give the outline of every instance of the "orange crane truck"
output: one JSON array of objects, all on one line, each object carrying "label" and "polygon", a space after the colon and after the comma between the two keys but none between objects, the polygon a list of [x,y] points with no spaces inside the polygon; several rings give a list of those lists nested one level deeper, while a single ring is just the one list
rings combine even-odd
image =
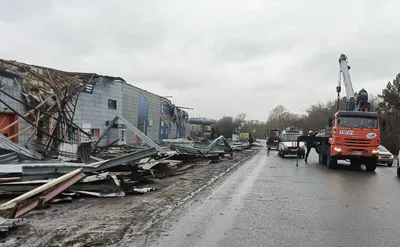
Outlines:
[{"label": "orange crane truck", "polygon": [[[340,71],[339,81],[336,88],[337,94],[337,111],[334,116],[329,118],[328,125],[322,133],[315,136],[299,136],[297,143],[304,142],[318,142],[316,150],[319,156],[319,163],[327,165],[331,169],[337,167],[338,160],[349,160],[351,166],[360,167],[363,163],[368,171],[374,171],[377,166],[377,161],[379,156],[380,134],[380,121],[377,113],[372,111],[371,105],[368,101],[368,93],[364,88],[356,95],[353,88],[349,72],[350,68],[348,64],[346,55],[342,54],[339,59]],[[342,78],[346,93],[347,104],[345,110],[339,110],[340,94],[341,90]]]}]

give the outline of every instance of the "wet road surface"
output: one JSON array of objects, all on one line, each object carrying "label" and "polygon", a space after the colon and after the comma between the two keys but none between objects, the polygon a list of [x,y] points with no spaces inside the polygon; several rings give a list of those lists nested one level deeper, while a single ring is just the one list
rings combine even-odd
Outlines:
[{"label": "wet road surface", "polygon": [[153,246],[256,246],[396,246],[400,246],[400,181],[396,176],[396,168],[383,166],[377,168],[376,173],[365,172],[364,167],[355,171],[345,167],[335,170],[329,170],[326,166],[318,164],[315,152],[311,155],[307,164],[300,160],[299,167],[295,167],[296,158],[280,158],[273,150],[268,157],[265,147],[260,153],[255,156],[228,177],[209,193],[196,201],[190,202],[182,212],[177,221],[171,224]]}]

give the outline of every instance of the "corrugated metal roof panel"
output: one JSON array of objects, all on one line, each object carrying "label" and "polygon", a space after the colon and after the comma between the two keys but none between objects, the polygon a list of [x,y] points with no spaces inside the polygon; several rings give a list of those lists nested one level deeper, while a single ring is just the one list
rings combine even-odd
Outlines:
[{"label": "corrugated metal roof panel", "polygon": [[0,134],[0,149],[10,151],[17,153],[20,159],[32,159],[39,160],[43,159],[43,156],[35,151],[29,149],[23,146],[14,143],[2,134]]}]

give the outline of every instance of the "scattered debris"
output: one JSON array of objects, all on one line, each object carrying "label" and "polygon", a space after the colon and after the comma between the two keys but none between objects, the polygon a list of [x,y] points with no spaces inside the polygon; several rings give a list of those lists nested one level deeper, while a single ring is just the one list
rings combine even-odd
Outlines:
[{"label": "scattered debris", "polygon": [[[6,137],[2,134],[0,134],[0,151],[4,153],[4,152],[13,154],[17,155],[18,159],[21,160],[31,159],[34,160],[42,160],[43,156],[40,154],[34,151],[20,145],[13,143],[10,139]],[[7,157],[7,156],[3,158],[10,158],[11,156]]]},{"label": "scattered debris", "polygon": [[[0,206],[0,215],[6,218],[16,218],[24,215],[30,211],[39,208],[46,203],[52,203],[71,202],[76,196],[113,197],[123,197],[128,194],[144,194],[155,190],[155,187],[140,187],[139,183],[149,178],[161,178],[182,172],[198,164],[209,164],[213,156],[207,156],[212,151],[205,151],[206,155],[190,154],[159,152],[154,148],[148,148],[120,155],[114,158],[99,161],[89,164],[65,162],[43,162],[39,163],[31,162],[4,164],[0,166],[0,196],[20,196]],[[60,195],[62,191],[69,191],[69,196]],[[75,175],[63,182],[71,173]],[[209,160],[204,163],[204,159]]]},{"label": "scattered debris", "polygon": [[134,192],[141,194],[144,194],[149,192],[152,191],[157,190],[154,188],[137,188],[133,189],[133,193]]},{"label": "scattered debris", "polygon": [[47,183],[32,190],[1,205],[0,206],[0,215],[5,218],[16,218],[21,216],[49,201],[85,176],[82,172],[84,170],[81,168],[73,171]]},{"label": "scattered debris", "polygon": [[[49,203],[58,203],[71,202],[76,197],[88,196],[95,197],[122,197],[133,194],[145,194],[155,190],[155,187],[143,186],[143,183],[153,183],[159,179],[181,174],[196,166],[204,166],[226,159],[232,159],[234,150],[222,135],[211,142],[209,141],[194,142],[182,139],[169,139],[161,141],[168,146],[162,146],[153,141],[122,117],[116,116],[107,128],[96,142],[88,141],[83,142],[78,145],[60,141],[58,147],[58,156],[51,156],[57,159],[49,159],[47,149],[35,152],[32,148],[13,143],[10,139],[0,134],[0,197],[17,197],[5,203],[0,206],[0,215],[6,219],[12,219],[20,217],[35,209],[41,208]],[[147,146],[117,145],[115,141],[106,146],[98,146],[101,140],[113,125],[120,121],[143,140]]]},{"label": "scattered debris", "polygon": [[[244,152],[234,153],[233,159],[227,158],[222,159],[220,163],[213,163],[208,159],[201,158],[193,159],[185,159],[181,158],[177,168],[169,168],[167,173],[161,173],[161,168],[171,165],[166,163],[161,163],[152,168],[154,176],[149,172],[138,168],[139,172],[125,171],[106,171],[86,176],[53,199],[71,197],[73,201],[62,201],[47,203],[52,208],[31,212],[23,217],[28,221],[24,226],[9,232],[4,240],[0,240],[0,245],[13,247],[18,246],[113,246],[117,244],[124,246],[124,241],[135,242],[139,246],[143,246],[142,237],[146,231],[156,223],[162,221],[170,212],[180,205],[206,185],[231,169],[238,163],[250,157],[252,153]],[[108,175],[115,175],[120,182],[120,186],[125,193],[125,197],[115,198],[103,198],[91,195],[81,194],[75,191],[86,190],[94,191],[95,186],[106,188],[103,178]],[[84,182],[91,182],[91,188],[74,188]],[[146,160],[151,161],[161,158],[156,156]],[[169,160],[177,160],[177,156],[172,156]],[[101,188],[95,192],[103,192]],[[174,152],[168,151],[171,155]],[[253,149],[253,153],[257,151]]]},{"label": "scattered debris", "polygon": [[0,234],[3,233],[7,232],[11,229],[16,227],[20,225],[24,219],[22,218],[9,219],[5,219],[0,217]]}]

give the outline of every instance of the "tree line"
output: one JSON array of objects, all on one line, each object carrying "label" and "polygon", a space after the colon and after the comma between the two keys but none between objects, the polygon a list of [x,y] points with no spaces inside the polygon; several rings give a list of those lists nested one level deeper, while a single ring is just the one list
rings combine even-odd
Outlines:
[{"label": "tree line", "polygon": [[[242,132],[252,133],[253,138],[265,138],[268,129],[277,128],[281,129],[290,126],[296,126],[306,131],[311,130],[319,130],[324,128],[328,123],[328,119],[333,116],[337,109],[338,100],[330,100],[326,102],[318,102],[308,107],[302,114],[292,113],[282,105],[278,105],[269,112],[268,120],[264,122],[256,120],[246,120],[246,113],[240,113],[235,117],[229,116],[225,116],[218,120],[215,126],[219,133],[227,138],[231,138],[232,134],[240,128],[241,122],[245,122]],[[400,82],[400,73],[393,80],[388,82],[386,86],[379,95],[369,95],[369,100],[372,104],[373,110],[377,112],[381,119],[386,119],[386,127],[383,131],[381,128],[381,144],[383,145],[393,153],[397,154],[400,148]],[[346,103],[346,98],[344,97],[339,100],[339,109],[345,109]]]}]

